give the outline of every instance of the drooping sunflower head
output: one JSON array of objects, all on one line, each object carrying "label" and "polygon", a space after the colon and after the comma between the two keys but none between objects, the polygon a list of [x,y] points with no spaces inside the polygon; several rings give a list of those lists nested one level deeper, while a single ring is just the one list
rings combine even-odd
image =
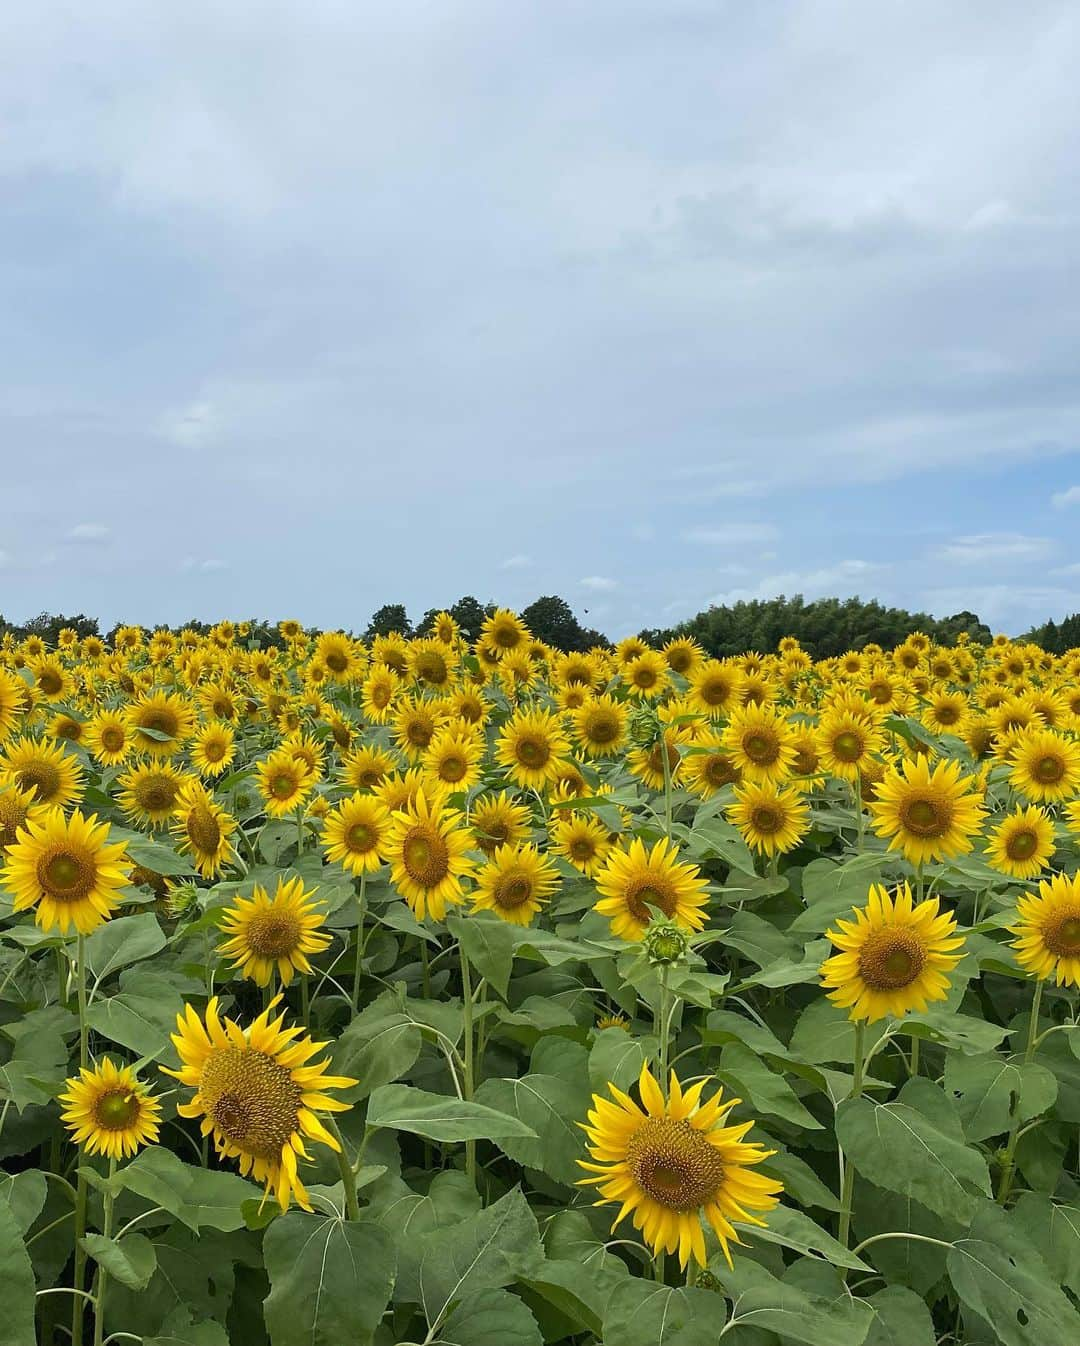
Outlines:
[{"label": "drooping sunflower head", "polygon": [[1080,743],[1053,730],[1040,729],[1028,732],[1021,736],[1014,750],[1010,782],[1014,788],[1036,802],[1053,802],[1074,796],[1080,789]]},{"label": "drooping sunflower head", "polygon": [[686,929],[697,931],[704,927],[708,885],[696,865],[678,860],[678,848],[668,839],[657,840],[650,852],[639,837],[628,844],[622,843],[612,849],[595,879],[600,898],[594,905],[595,910],[610,920],[613,935],[629,941],[640,941],[656,909]]},{"label": "drooping sunflower head", "polygon": [[237,823],[217,802],[209,791],[199,781],[191,780],[182,789],[177,799],[171,830],[179,852],[190,855],[200,875],[208,879],[217,878],[225,867],[235,861],[235,850],[230,839],[237,829]]},{"label": "drooping sunflower head", "polygon": [[420,788],[411,805],[394,814],[384,853],[392,866],[391,881],[421,921],[429,913],[435,921],[443,919],[448,904],[457,905],[464,900],[462,880],[473,873],[476,864],[466,855],[472,844],[472,834],[459,812],[446,807],[441,796],[429,801],[425,788]]},{"label": "drooping sunflower head", "polygon": [[923,1012],[928,1004],[948,997],[948,975],[961,959],[963,939],[957,935],[954,915],[941,912],[937,898],[915,903],[908,883],[903,883],[892,898],[880,884],[871,886],[867,906],[854,910],[854,921],[837,920],[837,929],[825,932],[839,952],[822,963],[821,974],[830,1000],[848,1011],[852,1019],[874,1022],[890,1014],[898,1018],[911,1011]]},{"label": "drooping sunflower head", "polygon": [[758,852],[771,856],[788,852],[797,846],[809,828],[810,810],[803,794],[791,787],[747,782],[735,788],[735,803],[728,809],[728,817],[739,829],[748,845]]},{"label": "drooping sunflower head", "polygon": [[911,863],[917,864],[969,852],[985,815],[974,780],[962,778],[960,762],[948,761],[933,766],[924,758],[904,760],[899,766],[889,768],[876,790],[876,797],[869,805],[874,829],[878,835],[889,838],[889,849],[900,850]]},{"label": "drooping sunflower head", "polygon": [[296,972],[307,975],[311,970],[309,955],[321,952],[330,944],[330,936],[322,931],[325,912],[315,901],[313,891],[305,891],[301,878],[284,879],[279,877],[273,898],[262,885],[255,885],[251,898],[237,898],[233,906],[226,909],[220,928],[229,937],[219,947],[219,953],[232,960],[232,966],[243,976],[255,981],[258,986],[267,986],[276,972],[283,986],[288,986]]},{"label": "drooping sunflower head", "polygon": [[1034,878],[1049,865],[1055,847],[1053,822],[1046,812],[1034,805],[1012,811],[989,835],[987,846],[987,861],[995,868],[1011,877],[1023,880]]},{"label": "drooping sunflower head", "polygon": [[703,1104],[704,1080],[684,1091],[672,1071],[667,1100],[646,1064],[638,1080],[639,1104],[611,1083],[611,1100],[594,1094],[585,1129],[591,1161],[578,1161],[590,1176],[580,1181],[597,1189],[600,1205],[611,1203],[620,1206],[613,1228],[628,1214],[655,1254],[677,1252],[683,1268],[692,1257],[703,1267],[707,1261],[702,1216],[716,1236],[730,1266],[730,1245],[741,1243],[734,1223],[765,1224],[754,1212],[764,1212],[776,1207],[783,1184],[752,1170],[775,1152],[744,1140],[754,1123],[727,1126],[729,1113],[741,1100],[723,1098],[721,1090]]},{"label": "drooping sunflower head", "polygon": [[83,1068],[79,1076],[66,1080],[66,1091],[59,1096],[63,1106],[61,1118],[75,1142],[89,1154],[103,1154],[114,1159],[122,1159],[134,1154],[141,1144],[153,1144],[158,1138],[160,1119],[160,1103],[150,1096],[146,1086],[138,1080],[131,1066],[117,1066],[106,1056],[92,1068]]},{"label": "drooping sunflower head", "polygon": [[212,1136],[218,1153],[238,1160],[241,1173],[265,1184],[267,1194],[274,1193],[281,1209],[286,1211],[292,1199],[309,1212],[313,1208],[298,1173],[297,1159],[308,1159],[305,1137],[339,1151],[339,1144],[318,1118],[318,1112],[346,1111],[350,1107],[326,1091],[351,1088],[357,1081],[327,1074],[328,1060],[307,1064],[326,1044],[313,1041],[297,1027],[284,1028],[284,1014],[272,1019],[279,997],[246,1029],[231,1019],[219,1017],[217,997],[208,1003],[204,1022],[190,1004],[177,1018],[178,1032],[171,1037],[182,1062],[180,1070],[162,1069],[196,1091],[189,1102],[178,1106],[181,1116],[200,1119],[202,1134]]},{"label": "drooping sunflower head", "polygon": [[322,843],[327,859],[340,864],[351,873],[358,875],[378,869],[383,862],[383,851],[391,823],[390,813],[375,796],[357,793],[342,801],[326,815],[323,823]]},{"label": "drooping sunflower head", "polygon": [[493,911],[501,920],[526,927],[559,885],[559,876],[554,864],[547,856],[541,855],[533,844],[501,845],[477,874],[477,885],[472,897],[473,910]]},{"label": "drooping sunflower head", "polygon": [[72,927],[81,934],[89,933],[109,918],[118,903],[118,891],[127,885],[130,866],[123,844],[109,844],[110,824],[98,821],[95,814],[87,818],[77,809],[67,818],[58,807],[28,820],[6,852],[3,883],[12,894],[15,911],[34,909],[36,923],[46,931],[57,929],[64,935]]},{"label": "drooping sunflower head", "polygon": [[1016,923],[1009,928],[1016,937],[1013,943],[1018,963],[1028,972],[1041,979],[1053,978],[1058,985],[1080,987],[1080,875],[1055,875],[1040,882],[1038,893],[1021,897],[1018,901]]},{"label": "drooping sunflower head", "polygon": [[308,770],[305,762],[293,754],[289,748],[279,747],[256,766],[256,782],[268,816],[278,818],[303,806],[315,785],[315,778]]},{"label": "drooping sunflower head", "polygon": [[8,742],[0,756],[0,781],[6,781],[32,793],[36,802],[44,805],[65,807],[80,798],[83,790],[83,767],[75,756],[65,750],[63,746],[26,736]]},{"label": "drooping sunflower head", "polygon": [[537,709],[518,711],[508,719],[497,740],[496,757],[514,783],[525,788],[540,790],[555,778],[559,769],[559,760],[569,753],[569,742],[558,717],[549,711]]}]

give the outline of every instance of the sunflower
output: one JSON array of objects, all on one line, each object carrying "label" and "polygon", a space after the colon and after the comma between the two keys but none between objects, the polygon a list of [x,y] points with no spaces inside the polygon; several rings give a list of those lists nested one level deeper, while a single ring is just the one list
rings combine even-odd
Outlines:
[{"label": "sunflower", "polygon": [[809,829],[810,810],[802,794],[794,788],[748,782],[735,788],[736,802],[727,810],[727,816],[739,829],[746,843],[760,853],[771,856],[788,852],[796,847]]},{"label": "sunflower", "polygon": [[913,865],[966,853],[972,849],[974,835],[979,831],[984,815],[979,795],[973,791],[974,780],[962,778],[960,762],[948,761],[933,767],[922,757],[887,769],[882,781],[876,788],[876,798],[869,804],[874,832],[889,839],[889,850],[900,850]]},{"label": "sunflower", "polygon": [[712,797],[715,793],[726,786],[740,783],[743,774],[725,748],[719,735],[710,733],[691,747],[682,761],[682,777],[688,789],[703,799]]},{"label": "sunflower", "polygon": [[623,676],[626,686],[632,696],[653,699],[659,696],[666,690],[669,680],[666,660],[663,655],[654,650],[646,650],[624,666]]},{"label": "sunflower", "polygon": [[409,652],[409,668],[414,680],[436,691],[446,688],[453,680],[456,667],[456,660],[450,647],[439,639],[423,638],[412,642]]},{"label": "sunflower", "polygon": [[341,802],[327,814],[323,822],[322,847],[328,860],[339,863],[352,874],[358,875],[378,869],[383,862],[382,851],[391,822],[390,813],[376,797],[358,792]]},{"label": "sunflower", "polygon": [[137,764],[119,778],[120,793],[117,797],[120,807],[130,820],[144,824],[156,825],[171,818],[187,778],[167,761],[149,764]]},{"label": "sunflower", "polygon": [[559,885],[559,876],[555,865],[548,857],[541,855],[534,844],[502,845],[476,875],[477,886],[472,896],[473,911],[484,910],[493,911],[501,920],[526,927]]},{"label": "sunflower", "polygon": [[52,806],[66,806],[81,797],[83,786],[83,768],[76,758],[59,746],[25,736],[8,743],[0,754],[0,781],[15,784],[21,789],[31,791],[37,803]]},{"label": "sunflower", "polygon": [[334,681],[345,684],[352,680],[361,670],[362,662],[357,649],[356,643],[342,632],[325,632],[320,635],[316,644],[315,658],[326,667]]},{"label": "sunflower", "polygon": [[27,706],[27,686],[20,677],[4,668],[0,668],[0,742],[11,735]]},{"label": "sunflower", "polygon": [[732,713],[728,724],[722,733],[722,741],[748,780],[760,782],[779,781],[789,775],[795,756],[792,728],[784,715],[766,706],[749,705]]},{"label": "sunflower", "polygon": [[60,1118],[70,1131],[73,1141],[91,1155],[100,1153],[117,1160],[133,1155],[142,1144],[157,1142],[160,1122],[160,1104],[136,1078],[131,1066],[116,1067],[110,1058],[106,1057],[92,1069],[83,1067],[78,1077],[66,1079],[67,1091],[58,1096],[64,1105]]},{"label": "sunflower", "polygon": [[239,897],[224,913],[220,928],[229,938],[219,946],[219,953],[232,960],[233,968],[262,987],[268,986],[276,970],[283,986],[289,986],[295,971],[305,975],[312,971],[308,955],[322,952],[331,943],[331,937],[321,931],[326,913],[312,901],[313,892],[305,891],[301,878],[286,880],[279,877],[273,899],[263,886],[256,884],[250,898]]},{"label": "sunflower", "polygon": [[626,706],[609,695],[601,695],[587,700],[570,715],[574,736],[582,752],[588,757],[604,757],[617,754],[625,743],[628,715]]},{"label": "sunflower", "polygon": [[730,1267],[730,1243],[741,1243],[734,1222],[764,1225],[751,1211],[767,1211],[776,1206],[783,1184],[751,1170],[776,1152],[744,1140],[754,1121],[727,1127],[729,1112],[742,1100],[722,1098],[722,1089],[703,1105],[704,1079],[684,1091],[672,1070],[667,1101],[646,1064],[637,1080],[641,1107],[613,1084],[608,1085],[613,1101],[594,1094],[585,1129],[591,1161],[577,1161],[591,1175],[580,1183],[595,1187],[602,1199],[595,1204],[619,1204],[613,1230],[627,1214],[656,1255],[677,1252],[683,1268],[692,1257],[703,1267],[707,1262],[702,1216],[715,1233]]},{"label": "sunflower", "polygon": [[411,696],[401,699],[393,716],[393,736],[398,746],[411,762],[418,763],[429,746],[439,724],[440,710],[433,701]]},{"label": "sunflower", "polygon": [[420,788],[425,789],[430,801],[437,793],[441,798],[446,792],[437,789],[430,779],[425,777],[421,768],[415,767],[403,772],[390,772],[372,789],[371,794],[391,815],[412,805]]},{"label": "sunflower", "polygon": [[219,877],[224,867],[235,862],[236,852],[230,839],[237,828],[237,823],[217,802],[200,782],[192,780],[185,784],[177,798],[171,831],[180,854],[190,854],[198,872],[205,880]]},{"label": "sunflower", "polygon": [[825,960],[821,968],[822,981],[833,1004],[848,1010],[851,1019],[873,1022],[889,1015],[900,1017],[911,1011],[923,1012],[930,1003],[948,998],[948,975],[962,958],[963,939],[956,934],[956,920],[950,912],[940,913],[938,898],[914,903],[908,882],[897,888],[894,900],[881,885],[871,885],[865,908],[854,909],[854,921],[837,920],[838,930],[825,933],[840,952]]},{"label": "sunflower", "polygon": [[24,827],[28,819],[39,817],[47,811],[47,807],[36,802],[33,792],[29,790],[24,790],[13,784],[0,785],[0,857],[17,839],[19,830]]},{"label": "sunflower", "polygon": [[488,705],[480,691],[471,687],[463,687],[452,693],[446,700],[446,708],[450,716],[454,717],[476,726],[482,725],[487,715]]},{"label": "sunflower", "polygon": [[397,759],[388,752],[372,745],[359,747],[348,754],[342,761],[339,771],[339,779],[354,790],[372,790],[379,786],[387,776],[395,772],[398,765]]},{"label": "sunflower", "polygon": [[1020,897],[1017,904],[1017,921],[1009,930],[1017,937],[1013,944],[1018,962],[1026,971],[1041,979],[1053,977],[1057,984],[1080,986],[1080,875],[1056,875],[1041,882],[1037,893]]},{"label": "sunflower", "polygon": [[967,698],[961,693],[955,692],[936,693],[923,712],[922,723],[933,732],[939,734],[946,733],[963,736],[969,713]]},{"label": "sunflower", "polygon": [[217,777],[227,770],[235,758],[235,731],[230,724],[222,721],[212,721],[197,730],[192,741],[190,753],[192,765],[204,776]]},{"label": "sunflower", "polygon": [[466,855],[472,844],[471,832],[464,824],[461,814],[444,806],[441,796],[430,801],[421,787],[411,806],[395,813],[384,852],[392,867],[391,882],[403,896],[419,920],[430,914],[435,921],[443,919],[448,904],[457,905],[463,902],[462,879],[472,874],[476,864]]},{"label": "sunflower", "polygon": [[358,1081],[326,1074],[329,1061],[305,1064],[327,1044],[315,1042],[297,1027],[284,1028],[284,1015],[270,1019],[279,997],[245,1030],[228,1018],[221,1020],[216,996],[207,1005],[205,1025],[190,1004],[177,1018],[178,1032],[171,1037],[183,1064],[178,1072],[162,1066],[163,1071],[196,1090],[191,1102],[177,1107],[182,1116],[201,1119],[202,1135],[212,1135],[219,1154],[238,1159],[241,1172],[264,1184],[268,1196],[272,1189],[282,1210],[286,1210],[293,1196],[303,1209],[313,1209],[297,1170],[297,1157],[307,1159],[305,1136],[340,1153],[340,1144],[318,1119],[318,1111],[346,1111],[351,1106],[331,1097],[326,1090],[351,1088]]},{"label": "sunflower", "polygon": [[1008,814],[989,835],[986,851],[987,861],[992,867],[1009,876],[1021,880],[1032,879],[1048,866],[1055,848],[1053,820],[1042,810],[1034,805]]},{"label": "sunflower", "polygon": [[496,757],[514,783],[525,788],[541,790],[558,775],[559,759],[569,753],[569,743],[556,714],[540,709],[518,711],[507,720],[496,743]]},{"label": "sunflower", "polygon": [[382,725],[388,722],[392,705],[401,685],[401,679],[391,668],[377,663],[364,681],[362,689],[362,707],[365,715],[372,723]]},{"label": "sunflower", "polygon": [[46,657],[32,663],[31,667],[34,677],[36,690],[45,701],[54,702],[68,699],[73,689],[73,683],[70,674],[63,664],[55,657]]},{"label": "sunflower", "polygon": [[470,727],[460,723],[444,725],[434,734],[421,762],[425,773],[450,789],[458,791],[468,791],[479,781],[484,747],[483,739]]},{"label": "sunflower", "polygon": [[1080,790],[1080,744],[1052,730],[1040,729],[1023,734],[1014,752],[1009,784],[1029,798],[1038,802],[1052,802],[1071,797]]},{"label": "sunflower", "polygon": [[178,753],[194,729],[195,714],[188,700],[179,694],[160,692],[145,693],[129,706],[126,713],[136,747],[154,757],[168,757]]},{"label": "sunflower", "polygon": [[476,847],[491,857],[500,846],[516,844],[528,837],[531,819],[529,809],[517,800],[509,790],[496,794],[482,796],[476,800],[473,806],[470,819]]},{"label": "sunflower", "polygon": [[858,715],[845,710],[835,709],[823,714],[819,723],[816,738],[820,763],[827,772],[850,782],[856,781],[868,760],[881,751],[883,744],[882,734],[869,715]]},{"label": "sunflower", "polygon": [[527,627],[514,613],[505,609],[497,609],[483,624],[480,635],[481,642],[491,649],[497,659],[502,659],[507,654],[527,645],[531,637]]},{"label": "sunflower", "polygon": [[594,812],[559,810],[550,825],[551,851],[561,856],[588,877],[593,877],[605,863],[615,843],[609,830]]},{"label": "sunflower", "polygon": [[609,918],[613,935],[628,941],[639,941],[653,917],[650,907],[659,909],[665,917],[692,931],[700,930],[705,924],[704,907],[707,901],[707,884],[696,865],[679,861],[677,847],[669,839],[660,839],[649,852],[641,838],[635,838],[628,846],[621,844],[613,849],[595,879],[600,898],[594,905],[595,911]]},{"label": "sunflower", "polygon": [[303,806],[314,787],[315,779],[308,771],[305,762],[294,756],[289,748],[280,747],[256,766],[255,773],[258,788],[264,802],[266,814],[271,817],[281,817]]},{"label": "sunflower", "polygon": [[72,925],[80,935],[89,933],[110,917],[118,902],[118,891],[128,884],[128,861],[123,844],[109,844],[109,824],[75,811],[66,819],[61,809],[55,807],[38,817],[30,817],[6,853],[3,881],[13,897],[14,911],[34,909],[36,924],[47,932],[57,929],[64,935]]},{"label": "sunflower", "polygon": [[211,683],[197,690],[198,700],[204,714],[212,718],[230,722],[239,718],[239,706],[236,696],[229,688],[217,683]]},{"label": "sunflower", "polygon": [[48,725],[46,732],[50,738],[76,743],[82,742],[85,731],[85,723],[71,715],[61,712],[52,717]]},{"label": "sunflower", "polygon": [[[788,783],[794,788],[805,793],[813,792],[825,784],[826,774],[822,766],[816,730],[806,723],[796,723],[793,728],[792,743],[795,753],[791,768],[792,775]],[[875,764],[872,759],[864,759],[860,774],[865,774],[867,767]]]},{"label": "sunflower", "polygon": [[685,677],[691,676],[705,659],[703,648],[693,638],[683,637],[674,639],[664,644],[662,652],[670,670]]},{"label": "sunflower", "polygon": [[408,643],[400,633],[392,632],[384,636],[378,636],[373,640],[371,648],[371,664],[382,664],[400,675],[406,674],[408,666]]},{"label": "sunflower", "polygon": [[738,703],[742,680],[742,673],[728,662],[712,659],[701,664],[689,674],[690,690],[690,700],[699,710],[713,718],[722,718]]},{"label": "sunflower", "polygon": [[132,750],[132,738],[126,717],[120,711],[106,710],[98,713],[86,725],[83,741],[90,752],[102,766],[111,766],[120,764],[127,758]]}]

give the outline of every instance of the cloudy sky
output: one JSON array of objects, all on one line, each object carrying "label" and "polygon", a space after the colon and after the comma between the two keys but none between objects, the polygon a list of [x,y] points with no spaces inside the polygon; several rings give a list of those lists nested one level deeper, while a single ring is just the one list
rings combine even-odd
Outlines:
[{"label": "cloudy sky", "polygon": [[258,614],[360,628],[381,602],[404,601],[414,615],[467,593],[517,606],[556,591],[614,636],[743,596],[862,594],[944,615],[968,606],[1008,631],[1080,608],[1080,177],[1080,7],[1070,0],[769,0],[468,0],[96,1],[41,0],[0,9],[0,612],[17,620],[43,608],[148,622]]}]

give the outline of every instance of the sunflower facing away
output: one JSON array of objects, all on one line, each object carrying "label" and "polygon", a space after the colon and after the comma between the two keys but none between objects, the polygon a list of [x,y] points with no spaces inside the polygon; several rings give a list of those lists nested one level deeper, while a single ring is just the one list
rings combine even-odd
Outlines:
[{"label": "sunflower facing away", "polygon": [[1037,893],[1021,897],[1017,904],[1017,922],[1009,928],[1017,937],[1014,943],[1018,962],[1025,970],[1041,979],[1052,978],[1060,985],[1080,986],[1080,876],[1056,875],[1041,882]]},{"label": "sunflower facing away", "polygon": [[457,905],[463,902],[462,879],[474,871],[474,862],[466,855],[472,844],[472,837],[459,812],[446,808],[441,797],[430,798],[421,787],[410,806],[395,813],[384,854],[390,862],[392,883],[406,900],[419,921],[429,914],[436,920],[443,919],[448,904]]},{"label": "sunflower facing away", "polygon": [[383,862],[382,852],[391,824],[390,812],[375,797],[358,792],[341,802],[327,814],[323,822],[322,843],[327,859],[340,864],[352,874],[358,875],[378,869]]},{"label": "sunflower facing away", "polygon": [[1018,809],[1006,816],[991,833],[987,841],[986,858],[990,865],[1011,877],[1023,880],[1034,878],[1049,865],[1055,846],[1053,820],[1042,810],[1034,805],[1023,809]]},{"label": "sunflower facing away", "polygon": [[822,963],[821,976],[830,1000],[849,1011],[850,1019],[874,1022],[890,1014],[898,1018],[911,1011],[922,1012],[930,1002],[944,1000],[948,993],[948,977],[962,957],[963,938],[956,934],[956,922],[951,912],[940,913],[937,898],[914,904],[910,887],[905,881],[897,890],[893,900],[882,885],[871,885],[866,907],[854,910],[855,921],[837,920],[838,929],[825,932],[839,952]]},{"label": "sunflower facing away", "polygon": [[322,952],[331,942],[330,936],[321,931],[325,913],[312,899],[313,893],[305,890],[301,878],[279,879],[273,899],[261,885],[255,885],[251,898],[239,898],[225,913],[221,923],[221,930],[230,937],[219,946],[219,953],[233,960],[232,967],[261,986],[268,986],[276,970],[283,986],[289,986],[295,972],[306,974],[312,970],[308,955]]},{"label": "sunflower facing away", "polygon": [[530,844],[515,846],[501,846],[477,874],[477,886],[472,897],[473,910],[491,910],[503,920],[516,925],[527,926],[558,886],[560,876],[552,861]]},{"label": "sunflower facing away", "polygon": [[809,828],[810,811],[803,794],[793,788],[748,782],[735,788],[736,802],[727,810],[727,816],[739,829],[748,845],[758,852],[770,856],[790,851],[796,847]]},{"label": "sunflower facing away", "polygon": [[707,899],[707,885],[696,864],[678,861],[678,848],[670,840],[660,839],[649,852],[641,838],[635,838],[627,849],[623,844],[613,850],[595,879],[600,898],[594,905],[594,910],[609,918],[613,935],[628,941],[639,941],[654,916],[649,907],[660,909],[666,918],[689,930],[698,931],[706,924],[704,909]]},{"label": "sunflower facing away", "polygon": [[92,1069],[83,1068],[79,1076],[66,1080],[67,1091],[58,1096],[63,1106],[61,1117],[76,1143],[90,1154],[100,1153],[117,1160],[130,1156],[143,1144],[153,1144],[158,1138],[161,1104],[150,1096],[145,1085],[138,1081],[131,1066],[117,1067],[107,1056]]},{"label": "sunflower facing away", "polygon": [[180,1070],[161,1069],[197,1091],[190,1102],[177,1107],[182,1116],[201,1119],[202,1135],[212,1135],[218,1154],[238,1159],[241,1173],[265,1184],[267,1196],[273,1191],[281,1209],[286,1210],[292,1198],[307,1211],[313,1209],[298,1174],[297,1159],[309,1159],[304,1143],[305,1136],[340,1152],[340,1145],[318,1119],[318,1111],[347,1111],[350,1105],[331,1097],[327,1090],[351,1088],[358,1081],[326,1074],[330,1062],[306,1063],[327,1044],[313,1041],[299,1026],[284,1028],[284,1015],[270,1019],[279,997],[246,1029],[228,1018],[219,1018],[217,997],[208,1002],[204,1023],[190,1004],[177,1017],[178,1033],[170,1035],[182,1062]]},{"label": "sunflower facing away", "polygon": [[782,1184],[752,1170],[775,1152],[744,1140],[754,1122],[725,1126],[730,1110],[742,1100],[724,1099],[720,1090],[705,1104],[700,1100],[706,1081],[699,1081],[684,1092],[672,1071],[667,1101],[647,1065],[643,1066],[638,1083],[641,1106],[613,1084],[608,1085],[614,1101],[593,1094],[593,1107],[584,1126],[592,1162],[578,1161],[591,1175],[580,1182],[595,1187],[601,1199],[596,1205],[620,1204],[613,1228],[628,1214],[655,1254],[677,1252],[683,1268],[692,1257],[703,1267],[708,1261],[701,1217],[712,1227],[730,1267],[730,1243],[741,1243],[734,1225],[736,1221],[762,1226],[765,1222],[750,1212],[770,1210],[777,1205]]},{"label": "sunflower facing away", "polygon": [[933,768],[925,758],[905,760],[901,766],[889,768],[875,792],[877,797],[870,803],[873,830],[880,836],[889,838],[889,850],[900,850],[913,865],[970,852],[984,815],[979,796],[974,792],[975,780],[962,777],[960,762],[946,761]]},{"label": "sunflower facing away", "polygon": [[95,814],[87,818],[77,809],[67,819],[58,807],[38,817],[31,817],[7,851],[2,883],[12,893],[16,912],[34,908],[36,924],[47,932],[58,928],[63,935],[73,926],[79,934],[88,934],[110,917],[118,902],[117,892],[128,884],[127,857],[122,843],[108,844],[110,824],[98,821]]}]

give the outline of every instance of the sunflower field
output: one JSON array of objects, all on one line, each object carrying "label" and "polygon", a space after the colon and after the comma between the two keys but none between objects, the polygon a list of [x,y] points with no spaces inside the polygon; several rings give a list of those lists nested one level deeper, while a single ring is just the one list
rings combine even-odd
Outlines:
[{"label": "sunflower field", "polygon": [[932,1346],[1067,1346],[1080,1340],[1080,650],[1059,656],[1003,638],[942,648],[916,633],[891,651],[873,645],[818,663],[792,639],[772,654],[713,660],[689,638],[563,654],[538,642],[514,613],[498,609],[471,643],[443,613],[427,637],[358,639],[281,622],[281,646],[260,645],[244,622],[203,633],[121,627],[110,643],[62,630],[56,646],[4,637],[0,662],[0,1345],[141,1343],[145,1346]]}]

